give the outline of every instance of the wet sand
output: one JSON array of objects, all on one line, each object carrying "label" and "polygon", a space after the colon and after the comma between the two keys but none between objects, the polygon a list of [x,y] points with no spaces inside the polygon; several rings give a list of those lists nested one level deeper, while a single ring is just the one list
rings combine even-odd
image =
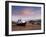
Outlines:
[{"label": "wet sand", "polygon": [[41,29],[41,25],[35,24],[28,23],[28,24],[25,25],[27,26],[22,26],[12,25],[12,31],[17,31],[28,30],[40,30]]}]

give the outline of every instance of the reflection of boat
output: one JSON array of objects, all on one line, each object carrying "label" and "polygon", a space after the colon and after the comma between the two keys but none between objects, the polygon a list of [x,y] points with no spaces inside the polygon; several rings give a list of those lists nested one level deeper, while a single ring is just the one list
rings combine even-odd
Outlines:
[{"label": "reflection of boat", "polygon": [[16,25],[21,26],[25,26],[26,25],[26,21],[22,21],[20,18],[16,23]]}]

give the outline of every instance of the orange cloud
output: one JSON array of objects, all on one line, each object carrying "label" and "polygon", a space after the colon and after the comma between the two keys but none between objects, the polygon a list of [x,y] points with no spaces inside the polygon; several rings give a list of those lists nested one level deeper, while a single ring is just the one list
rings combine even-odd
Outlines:
[{"label": "orange cloud", "polygon": [[21,15],[28,16],[26,15],[31,15],[32,14],[31,10],[27,9],[25,9],[21,11]]}]

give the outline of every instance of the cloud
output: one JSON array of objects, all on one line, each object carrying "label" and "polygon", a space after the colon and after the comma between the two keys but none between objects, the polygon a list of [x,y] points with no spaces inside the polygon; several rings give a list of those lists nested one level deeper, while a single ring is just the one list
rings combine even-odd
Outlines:
[{"label": "cloud", "polygon": [[40,8],[36,7],[31,7],[29,8],[25,7],[27,8],[23,7],[25,8],[21,7],[14,7],[12,12],[13,14],[12,15],[12,19],[13,21],[17,21],[18,19],[27,20],[25,21],[32,20],[41,19],[41,8],[39,7]]}]

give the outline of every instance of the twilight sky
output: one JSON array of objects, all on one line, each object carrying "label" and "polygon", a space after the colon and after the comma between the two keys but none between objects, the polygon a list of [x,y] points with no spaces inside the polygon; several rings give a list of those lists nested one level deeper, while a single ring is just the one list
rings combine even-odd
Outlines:
[{"label": "twilight sky", "polygon": [[41,19],[41,7],[37,7],[27,6],[12,6],[12,21],[17,21],[18,19],[27,20],[25,21],[32,20]]}]

